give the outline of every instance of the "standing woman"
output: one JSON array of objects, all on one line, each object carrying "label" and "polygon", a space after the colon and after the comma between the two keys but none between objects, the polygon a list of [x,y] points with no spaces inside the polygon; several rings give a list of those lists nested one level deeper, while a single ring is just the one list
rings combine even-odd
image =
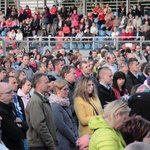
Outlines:
[{"label": "standing woman", "polygon": [[112,88],[115,94],[115,96],[119,101],[121,98],[122,97],[127,98],[129,93],[128,92],[126,88],[125,90],[125,86],[126,78],[125,73],[124,73],[120,71],[117,72],[116,71],[113,77],[113,83]]},{"label": "standing woman", "polygon": [[68,96],[69,92],[69,88],[67,82],[64,80],[56,80],[54,83],[54,93],[57,93],[55,94],[51,94],[49,98],[53,112],[55,120],[55,122],[57,130],[56,135],[57,135],[58,145],[56,148],[56,150],[74,150],[76,149],[77,131],[77,130],[75,131],[76,128],[74,124],[73,123],[73,119],[70,107],[69,108],[70,102]]},{"label": "standing woman", "polygon": [[21,80],[20,84],[20,88],[18,90],[17,95],[21,97],[23,104],[25,110],[26,108],[26,106],[30,98],[30,94],[29,93],[31,89],[31,84],[30,80],[29,80],[26,78],[25,78]]},{"label": "standing woman", "polygon": [[80,137],[86,134],[92,135],[93,131],[90,130],[88,126],[89,121],[91,118],[92,117],[98,115],[102,115],[103,109],[102,111],[102,107],[97,95],[95,86],[91,78],[89,77],[81,77],[77,83],[74,96],[74,106],[75,110],[79,123],[79,137]]}]

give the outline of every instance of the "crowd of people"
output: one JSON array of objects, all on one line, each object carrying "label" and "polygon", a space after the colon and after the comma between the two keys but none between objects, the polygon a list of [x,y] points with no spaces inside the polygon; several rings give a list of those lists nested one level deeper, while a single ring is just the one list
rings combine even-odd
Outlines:
[{"label": "crowd of people", "polygon": [[[70,43],[69,45],[70,38],[73,38],[74,43],[77,41],[77,44],[73,44],[72,47],[74,49],[78,47],[80,49],[91,49],[98,46],[97,44],[92,45],[91,41],[93,37],[103,37],[105,40],[101,39],[102,44],[98,45],[100,47],[104,46],[108,48],[112,49],[117,45],[112,41],[117,38],[120,40],[135,40],[135,42],[142,38],[142,41],[150,40],[149,32],[150,26],[150,20],[148,14],[145,13],[143,5],[139,1],[134,9],[130,8],[127,14],[125,4],[121,3],[118,9],[118,12],[113,12],[111,7],[107,3],[106,5],[97,3],[93,9],[85,15],[83,15],[83,6],[82,2],[78,7],[74,4],[68,9],[63,3],[59,10],[55,4],[51,7],[45,6],[42,12],[38,11],[38,10],[33,13],[28,5],[24,8],[20,7],[18,10],[13,6],[8,6],[6,15],[5,16],[1,10],[0,13],[0,35],[5,37],[5,40],[17,40],[15,41],[6,43],[6,46],[12,46],[14,50],[20,48],[20,41],[24,40],[28,37],[35,37],[31,39],[30,48],[39,48],[39,51],[49,44],[45,42],[49,40],[48,37],[52,37],[50,39],[52,43],[53,49],[57,50],[63,47],[71,48]],[[40,46],[38,36],[42,36],[41,41],[44,41]],[[119,44],[120,47],[127,48],[123,44]],[[85,43],[82,41],[86,41],[88,43]],[[131,46],[130,48],[135,48]],[[80,40],[82,43],[79,43]]]},{"label": "crowd of people", "polygon": [[[148,146],[146,143],[150,144],[150,140],[149,136],[150,130],[149,100],[150,92],[150,65],[148,59],[149,55],[147,57],[140,54],[140,46],[136,45],[135,51],[128,50],[127,52],[117,51],[114,54],[103,48],[91,52],[86,60],[82,58],[82,55],[78,49],[68,52],[62,47],[58,53],[47,51],[46,55],[41,56],[36,49],[28,53],[24,49],[17,51],[10,50],[7,56],[1,56],[0,61],[0,96],[1,136],[1,146],[6,150],[60,150],[64,149],[69,150],[97,150],[102,149],[121,150],[125,149],[133,150],[132,147],[139,147],[143,145]],[[131,144],[136,141],[141,142],[136,144]]]},{"label": "crowd of people", "polygon": [[[146,45],[144,51],[138,43],[132,51],[129,47],[126,50],[121,48],[116,51],[111,51],[105,47],[99,48],[90,52],[86,59],[78,49],[68,51],[63,47],[59,47],[58,51],[52,51],[45,49],[41,52],[35,47],[28,53],[25,48],[9,50],[8,55],[0,57],[0,150],[93,150],[146,150],[150,149],[150,115],[149,111],[150,107],[149,103],[150,89],[150,46]],[[47,28],[55,26],[55,19],[60,18],[57,28],[58,32],[62,32],[63,28],[68,26],[68,24],[71,20],[71,26],[68,28],[69,32],[61,35],[67,41],[71,31],[73,31],[72,37],[76,34],[77,30],[81,33],[86,34],[90,30],[88,20],[95,20],[99,15],[103,15],[107,18],[111,12],[111,8],[107,5],[103,9],[102,5],[97,4],[91,14],[91,19],[86,16],[82,16],[82,9],[77,8],[73,5],[68,12],[63,4],[58,14],[56,6],[51,8],[45,7],[43,11],[42,16],[37,12],[33,15],[27,5],[25,10],[21,9],[17,12],[15,8],[8,7],[6,17],[7,21],[12,21],[13,16],[20,15],[24,18],[22,22],[35,18],[42,19],[42,27],[46,34],[44,38],[47,38]],[[111,20],[99,20],[95,27],[99,25],[104,28],[100,31],[109,31],[112,29],[103,26],[115,21],[111,15]],[[143,7],[138,3],[135,13],[135,18],[143,16]],[[16,30],[20,32],[17,26],[7,27],[1,30],[1,35],[3,31],[15,33]],[[126,19],[125,5],[121,5],[119,12],[119,17]],[[83,30],[79,31],[80,25],[76,26],[72,26],[72,21],[83,20],[82,26]],[[37,35],[39,28],[32,28],[30,36]],[[127,26],[120,28],[118,27],[113,28],[117,32],[125,30],[128,32]],[[54,31],[50,30],[51,36],[55,35]],[[89,33],[94,37],[97,33]],[[14,17],[14,23],[17,19]],[[76,38],[80,39],[80,36]]]}]

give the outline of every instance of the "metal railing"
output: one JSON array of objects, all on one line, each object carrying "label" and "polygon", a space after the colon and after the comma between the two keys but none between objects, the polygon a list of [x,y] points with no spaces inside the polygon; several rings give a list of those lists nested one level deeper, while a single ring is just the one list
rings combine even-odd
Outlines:
[{"label": "metal railing", "polygon": [[[39,37],[35,39],[33,38],[35,37],[27,37],[26,40],[20,41],[13,40],[9,40],[4,37],[0,37],[0,46],[2,46],[3,52],[4,53],[0,55],[7,55],[7,53],[9,50],[13,50],[17,49],[19,50],[24,47],[28,53],[29,52],[32,51],[31,50],[36,48],[38,51],[39,52],[44,55],[44,54],[47,49],[51,51],[58,50],[63,47],[67,50],[72,50],[76,49],[83,50],[92,50],[104,47],[104,48],[108,49],[108,51],[112,52],[122,48],[122,49],[126,49],[129,48],[133,50],[137,44],[140,45],[142,51],[148,45],[150,45],[150,41],[143,41],[142,37],[141,36],[138,40],[134,40],[137,38],[135,36],[129,37],[118,37],[114,38],[108,37],[103,37],[97,36],[95,37],[82,37],[78,38],[74,37]],[[125,39],[130,38],[127,40],[121,40],[127,38]]]}]

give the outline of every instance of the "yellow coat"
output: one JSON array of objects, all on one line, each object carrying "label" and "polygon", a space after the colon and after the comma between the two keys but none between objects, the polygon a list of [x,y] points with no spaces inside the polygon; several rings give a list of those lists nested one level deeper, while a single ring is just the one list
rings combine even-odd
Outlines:
[{"label": "yellow coat", "polygon": [[[79,121],[79,135],[80,137],[86,134],[88,134],[92,135],[93,131],[89,129],[88,125],[89,121],[92,118],[90,117],[96,116],[96,113],[94,109],[89,103],[89,102],[85,100],[80,97],[76,97],[74,100],[74,107],[77,117]],[[99,99],[97,98],[93,99],[92,97],[90,100],[90,102],[95,108],[96,106],[96,109],[99,115],[102,115],[102,111],[103,112],[101,104]]]}]

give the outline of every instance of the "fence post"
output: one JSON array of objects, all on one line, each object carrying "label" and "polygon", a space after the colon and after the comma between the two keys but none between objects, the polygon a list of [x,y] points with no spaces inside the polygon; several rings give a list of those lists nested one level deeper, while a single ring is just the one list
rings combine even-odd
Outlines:
[{"label": "fence post", "polygon": [[4,56],[6,56],[6,41],[2,40],[2,45]]},{"label": "fence post", "polygon": [[27,37],[27,42],[26,40],[27,44],[27,49],[29,53],[29,37]]},{"label": "fence post", "polygon": [[142,45],[142,37],[140,37],[140,48],[141,46],[140,50],[141,54],[143,54]]}]

